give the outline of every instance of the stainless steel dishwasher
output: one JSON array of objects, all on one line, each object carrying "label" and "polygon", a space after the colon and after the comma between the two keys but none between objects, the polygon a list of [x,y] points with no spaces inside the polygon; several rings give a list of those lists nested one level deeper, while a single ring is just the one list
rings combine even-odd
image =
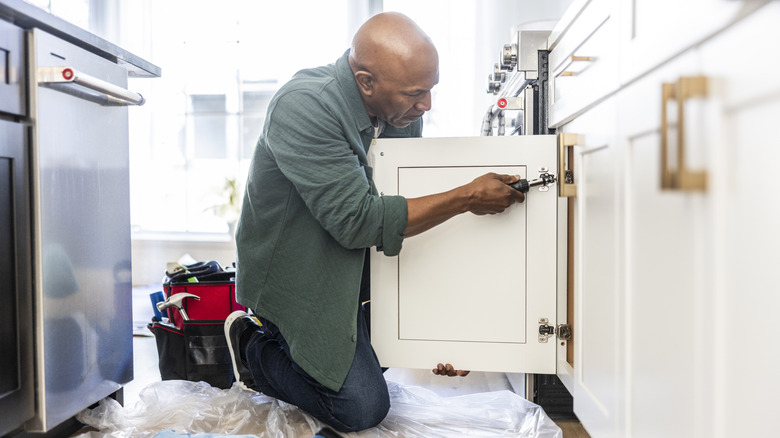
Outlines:
[{"label": "stainless steel dishwasher", "polygon": [[104,397],[118,392],[133,377],[132,356],[131,272],[129,178],[128,105],[143,104],[143,96],[127,91],[127,70],[116,63],[95,55],[38,29],[27,32],[29,70],[38,83],[30,87],[30,114],[33,122],[31,163],[32,183],[33,263],[36,384],[36,416],[27,426],[27,431],[47,431]]}]

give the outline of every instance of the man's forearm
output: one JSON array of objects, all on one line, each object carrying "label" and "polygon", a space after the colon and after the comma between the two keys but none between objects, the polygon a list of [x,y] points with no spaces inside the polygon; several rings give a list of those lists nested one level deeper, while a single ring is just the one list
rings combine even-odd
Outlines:
[{"label": "man's forearm", "polygon": [[410,237],[428,230],[461,213],[470,212],[479,215],[500,213],[514,203],[524,201],[525,197],[523,193],[516,190],[507,185],[518,180],[519,176],[505,175],[490,173],[477,178],[470,183],[442,193],[425,196],[417,198],[407,199],[407,224],[404,236]]},{"label": "man's forearm", "polygon": [[421,233],[457,215],[468,211],[468,204],[462,186],[447,192],[415,198],[407,199],[408,216],[406,229],[404,233],[405,237],[410,237]]}]

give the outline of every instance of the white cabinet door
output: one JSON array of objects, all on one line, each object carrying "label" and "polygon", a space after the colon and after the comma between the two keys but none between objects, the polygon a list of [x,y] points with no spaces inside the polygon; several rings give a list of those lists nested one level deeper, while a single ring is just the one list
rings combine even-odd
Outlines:
[{"label": "white cabinet door", "polygon": [[[553,185],[547,190],[531,189],[524,203],[513,205],[502,214],[482,216],[462,214],[422,234],[406,239],[401,254],[393,258],[374,251],[371,259],[372,343],[382,365],[387,367],[430,368],[441,362],[449,362],[461,369],[555,374],[557,344],[554,337],[544,343],[539,340],[539,320],[545,317],[553,327],[556,323],[557,186]],[[537,178],[545,168],[554,174],[557,163],[557,136],[513,136],[501,137],[399,139],[378,139],[369,151],[377,189],[385,195],[401,195],[411,198],[445,191],[467,183],[488,172],[517,174],[529,180]]]},{"label": "white cabinet door", "polygon": [[[718,113],[708,121],[707,130],[719,159],[711,179],[716,205],[714,212],[716,242],[713,246],[716,262],[712,270],[713,288],[708,292],[716,318],[709,336],[716,340],[713,347],[713,381],[717,384],[711,394],[715,402],[710,414],[713,424],[711,437],[774,436],[780,378],[774,368],[780,359],[780,344],[774,335],[780,300],[777,272],[780,265],[780,205],[776,191],[780,150],[777,139],[777,125],[780,118],[780,77],[777,73],[778,61],[776,42],[780,40],[780,3],[772,2],[700,48],[701,72],[711,81],[710,99],[716,102]],[[734,68],[733,59],[728,53],[749,61],[749,69]]]},{"label": "white cabinet door", "polygon": [[610,98],[558,129],[562,131],[579,134],[581,138],[579,145],[575,147],[574,175],[577,186],[577,196],[574,200],[574,285],[573,320],[568,322],[574,326],[573,336],[574,355],[568,362],[572,369],[569,376],[561,377],[575,400],[573,410],[592,437],[618,437],[622,411],[623,367],[620,358],[624,350],[622,309],[625,300],[621,286],[623,267],[622,238],[622,195],[624,187],[620,170],[622,152],[616,143],[616,131],[617,115],[615,98]]},{"label": "white cabinet door", "polygon": [[625,181],[625,201],[623,217],[625,228],[622,251],[625,255],[625,277],[623,285],[625,323],[619,328],[625,332],[625,430],[622,436],[643,437],[679,437],[712,436],[700,428],[706,426],[712,381],[709,373],[713,340],[707,328],[712,327],[711,288],[713,230],[712,201],[714,196],[711,190],[669,190],[661,188],[662,163],[661,146],[664,135],[669,141],[669,167],[677,169],[678,131],[684,128],[686,167],[692,171],[712,170],[715,157],[705,134],[713,121],[708,119],[701,98],[689,99],[686,103],[684,123],[680,122],[676,99],[667,101],[668,123],[665,131],[662,124],[663,84],[676,84],[680,78],[694,75],[698,70],[696,55],[692,53],[678,58],[620,92],[618,96],[618,131],[620,146],[626,153],[621,166]]}]

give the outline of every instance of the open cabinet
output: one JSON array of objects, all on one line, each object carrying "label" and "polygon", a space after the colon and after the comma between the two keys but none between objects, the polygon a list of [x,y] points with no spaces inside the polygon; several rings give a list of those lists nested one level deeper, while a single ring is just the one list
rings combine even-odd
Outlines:
[{"label": "open cabinet", "polygon": [[[424,233],[406,240],[399,256],[389,258],[376,251],[371,257],[372,322],[372,343],[382,366],[426,369],[440,362],[448,362],[469,370],[555,374],[561,352],[565,355],[566,340],[557,340],[555,331],[566,330],[558,309],[566,304],[559,299],[559,290],[566,285],[558,270],[561,243],[560,220],[567,214],[556,184],[530,189],[524,203],[514,205],[501,214],[481,216],[464,213]],[[369,152],[374,182],[381,195],[401,195],[412,198],[445,191],[467,183],[488,172],[515,174],[532,181],[545,173],[558,174],[559,141],[556,135],[455,138],[383,139],[375,141]]]}]

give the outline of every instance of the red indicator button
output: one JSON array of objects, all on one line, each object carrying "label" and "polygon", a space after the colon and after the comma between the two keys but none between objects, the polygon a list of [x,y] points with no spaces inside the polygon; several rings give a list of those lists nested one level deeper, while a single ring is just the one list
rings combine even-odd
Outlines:
[{"label": "red indicator button", "polygon": [[62,75],[64,79],[68,80],[72,79],[74,74],[72,69],[68,68],[67,68],[62,71]]},{"label": "red indicator button", "polygon": [[503,98],[502,98],[498,100],[497,104],[499,108],[503,109],[507,107],[508,103],[507,99]]}]

